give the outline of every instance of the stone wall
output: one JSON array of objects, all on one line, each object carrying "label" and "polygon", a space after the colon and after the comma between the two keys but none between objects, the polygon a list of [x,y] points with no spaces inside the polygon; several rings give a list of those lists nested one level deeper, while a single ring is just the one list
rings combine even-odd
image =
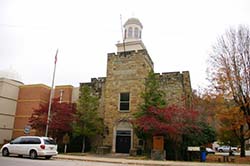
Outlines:
[{"label": "stone wall", "polygon": [[[144,88],[144,83],[145,79],[148,75],[148,72],[153,69],[153,63],[148,54],[146,50],[140,50],[138,51],[124,52],[116,54],[112,53],[108,54],[107,73],[106,83],[105,87],[104,96],[104,124],[108,127],[109,133],[104,140],[104,145],[112,145],[115,129],[119,122],[125,121],[129,122],[133,116],[134,112],[138,111],[138,106],[142,101],[140,96]],[[119,111],[119,95],[124,92],[130,93],[130,110],[127,112],[123,112]],[[131,143],[133,143],[135,147],[137,142],[135,137],[135,140]]]},{"label": "stone wall", "polygon": [[188,71],[185,71],[181,72],[167,72],[160,74],[158,73],[156,74],[160,82],[160,85],[162,89],[165,93],[166,101],[167,104],[170,105],[172,104],[182,106],[186,106],[190,107],[191,105],[192,97],[191,99],[192,94],[192,90],[190,80],[189,72]]},{"label": "stone wall", "polygon": [[[81,85],[87,85],[91,87],[95,95],[99,97],[99,114],[103,117],[104,121],[105,129],[104,134],[102,142],[101,140],[103,146],[112,147],[112,151],[115,152],[115,145],[116,131],[118,126],[122,124],[130,124],[130,120],[132,120],[134,112],[137,112],[142,101],[141,95],[145,88],[145,78],[147,78],[149,71],[153,70],[153,63],[151,59],[146,50],[137,50],[139,51],[118,52],[117,54],[113,53],[108,53],[107,68],[107,72],[106,77],[96,78],[92,78],[90,83],[81,83]],[[160,74],[156,73],[158,79],[159,79],[161,88],[165,92],[166,96],[166,100],[168,104],[184,105],[188,106],[191,105],[191,96],[192,90],[191,88],[189,72],[185,71],[183,72],[168,72]],[[120,93],[130,93],[130,107],[129,111],[121,112],[119,109]],[[134,148],[138,146],[138,139],[134,133],[132,125],[131,126],[131,138],[132,136],[131,144],[132,144],[131,148]],[[129,125],[126,127],[124,127],[129,129]]]}]

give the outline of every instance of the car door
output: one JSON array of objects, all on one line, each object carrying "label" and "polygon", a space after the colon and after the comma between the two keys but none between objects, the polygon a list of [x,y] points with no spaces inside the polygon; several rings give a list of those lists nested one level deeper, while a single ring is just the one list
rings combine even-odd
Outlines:
[{"label": "car door", "polygon": [[20,144],[18,147],[18,154],[23,155],[27,154],[25,153],[26,147],[28,140],[28,138],[24,137],[22,139],[21,137]]},{"label": "car door", "polygon": [[30,138],[28,137],[23,138],[21,139],[20,154],[25,155],[29,155],[27,152],[30,145]]},{"label": "car door", "polygon": [[10,142],[9,147],[8,145],[9,153],[15,154],[19,154],[20,152],[21,138],[22,137],[19,137]]}]

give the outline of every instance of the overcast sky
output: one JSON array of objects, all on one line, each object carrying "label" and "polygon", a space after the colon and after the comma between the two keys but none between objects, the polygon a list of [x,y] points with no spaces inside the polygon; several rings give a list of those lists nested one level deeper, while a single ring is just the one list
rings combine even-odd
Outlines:
[{"label": "overcast sky", "polygon": [[206,76],[207,60],[212,46],[216,41],[218,36],[222,35],[228,27],[237,27],[239,24],[250,25],[250,0],[88,0],[0,0],[0,76],[12,76],[8,72],[14,73],[19,80],[26,84],[34,84],[41,83],[51,86],[55,52],[59,48],[55,82],[55,85],[68,85],[79,86],[79,82],[88,82],[94,77],[106,77],[107,53],[116,52],[116,43],[122,40],[120,15],[122,15],[122,19],[123,25],[129,17],[135,17],[139,19],[143,25],[142,39],[154,63],[154,69],[156,73],[179,71],[190,71],[192,87],[195,89],[206,86]]}]

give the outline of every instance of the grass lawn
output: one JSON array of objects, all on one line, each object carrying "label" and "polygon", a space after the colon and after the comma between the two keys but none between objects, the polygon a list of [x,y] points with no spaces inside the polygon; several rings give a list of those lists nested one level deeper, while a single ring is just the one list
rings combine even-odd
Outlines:
[{"label": "grass lawn", "polygon": [[[245,157],[241,157],[237,155],[238,156],[229,156],[228,159],[227,163],[228,162],[233,163],[246,164],[250,164],[250,156]],[[224,162],[224,160],[223,156],[219,155],[210,154],[206,156],[206,162],[216,162],[216,163],[220,162]]]}]

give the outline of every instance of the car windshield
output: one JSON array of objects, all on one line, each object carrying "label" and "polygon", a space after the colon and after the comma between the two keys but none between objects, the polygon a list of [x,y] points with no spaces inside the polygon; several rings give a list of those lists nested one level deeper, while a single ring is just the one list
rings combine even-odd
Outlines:
[{"label": "car windshield", "polygon": [[47,145],[56,145],[56,142],[52,139],[44,139],[44,143]]}]

